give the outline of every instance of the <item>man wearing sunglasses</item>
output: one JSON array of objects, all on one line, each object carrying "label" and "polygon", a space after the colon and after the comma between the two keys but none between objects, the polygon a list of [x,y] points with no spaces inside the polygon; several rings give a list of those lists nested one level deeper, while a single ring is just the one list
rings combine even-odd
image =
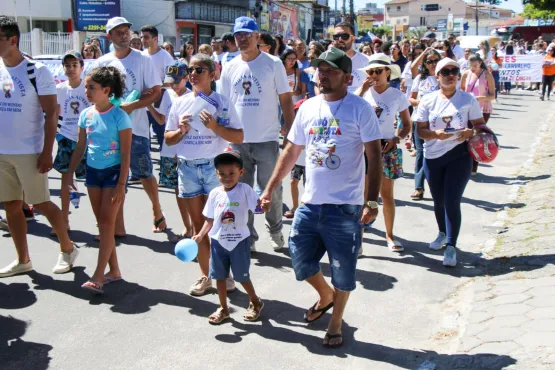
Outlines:
[{"label": "man wearing sunglasses", "polygon": [[[267,185],[279,155],[280,120],[278,114],[278,101],[281,106],[285,123],[280,132],[285,137],[290,128],[294,117],[292,100],[284,65],[281,60],[259,50],[259,28],[255,21],[248,17],[240,17],[236,19],[233,31],[235,41],[240,51],[240,55],[226,64],[221,76],[221,93],[230,98],[235,107],[244,128],[244,144],[232,144],[233,149],[239,151],[244,163],[244,173],[240,180],[253,187],[255,171],[257,176],[256,181],[263,190]],[[275,250],[281,249],[285,244],[282,232],[282,190],[280,186],[273,192],[271,210],[265,213],[266,227],[270,235],[270,243]],[[253,225],[253,215],[251,212],[248,224],[251,234],[251,249],[254,250],[254,243],[259,237]]]},{"label": "man wearing sunglasses", "polygon": [[451,34],[448,35],[448,41],[451,46],[451,48],[457,60],[464,58],[464,52],[462,48],[458,45],[456,43],[456,39],[455,35],[451,33]]},{"label": "man wearing sunglasses", "polygon": [[[364,81],[366,77],[359,69],[363,68],[369,64],[369,57],[361,53],[357,52],[353,49],[353,44],[356,38],[353,27],[350,23],[342,22],[335,26],[332,45],[347,54],[351,58],[352,64],[351,80],[348,86],[348,92],[354,93]],[[318,79],[318,74],[316,73],[314,78]]]}]

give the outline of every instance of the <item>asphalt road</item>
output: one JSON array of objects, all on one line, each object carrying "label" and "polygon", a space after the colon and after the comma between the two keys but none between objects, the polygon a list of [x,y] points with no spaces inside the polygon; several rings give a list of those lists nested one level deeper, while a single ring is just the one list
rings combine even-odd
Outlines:
[{"label": "asphalt road", "polygon": [[[479,175],[471,180],[463,198],[463,226],[459,242],[459,266],[453,270],[441,266],[442,253],[428,250],[427,245],[437,234],[429,192],[423,202],[411,202],[409,195],[413,189],[413,159],[405,152],[405,177],[396,182],[396,233],[405,246],[405,253],[393,254],[386,248],[382,216],[364,238],[364,257],[358,261],[357,289],[351,296],[345,315],[344,332],[345,346],[330,351],[321,345],[329,315],[308,327],[302,320],[304,311],[317,299],[307,284],[295,280],[287,253],[277,253],[271,250],[263,224],[263,216],[255,216],[261,238],[252,260],[252,277],[256,288],[265,303],[262,319],[255,323],[246,323],[241,319],[248,302],[247,296],[241,289],[230,295],[233,320],[221,326],[209,326],[206,317],[216,309],[218,300],[215,292],[200,298],[189,297],[187,290],[199,275],[196,263],[182,263],[173,254],[172,233],[152,234],[150,202],[138,186],[131,186],[125,208],[128,237],[118,245],[118,254],[125,281],[105,288],[105,297],[93,297],[79,287],[95,269],[98,245],[92,240],[96,232],[95,222],[87,197],[82,198],[81,207],[71,214],[72,239],[80,246],[80,256],[72,273],[56,276],[51,273],[58,251],[56,240],[47,237],[50,227],[42,215],[29,224],[29,244],[35,271],[29,274],[0,280],[0,369],[202,369],[244,369],[251,366],[267,369],[312,369],[345,367],[351,369],[423,369],[434,364],[439,369],[454,369],[470,361],[480,369],[488,363],[509,364],[515,361],[504,355],[453,355],[449,340],[435,341],[445,326],[444,302],[468,279],[487,273],[479,253],[484,241],[491,237],[491,225],[508,201],[509,190],[535,139],[537,130],[553,103],[539,101],[537,93],[514,91],[513,95],[499,97],[490,125],[499,135],[502,150],[493,165],[481,167]],[[161,189],[160,196],[169,227],[178,234],[182,227],[172,191]],[[13,261],[15,254],[11,238],[4,231],[0,240],[0,260],[3,265]],[[59,202],[59,175],[52,170],[50,185],[54,201]],[[284,182],[286,204],[290,204],[289,182]],[[323,271],[329,276],[328,260],[324,260]],[[284,234],[288,235],[290,222],[286,219]]]}]

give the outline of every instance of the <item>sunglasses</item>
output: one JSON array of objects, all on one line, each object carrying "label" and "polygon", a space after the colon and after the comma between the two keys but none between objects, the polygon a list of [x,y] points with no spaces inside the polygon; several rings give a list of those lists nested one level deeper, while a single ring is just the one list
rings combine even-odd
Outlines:
[{"label": "sunglasses", "polygon": [[439,59],[430,59],[432,60],[428,60],[427,59],[426,64],[430,65],[434,64],[438,65],[437,64],[439,61]]},{"label": "sunglasses", "polygon": [[289,57],[285,59],[288,60],[286,61],[293,62],[297,60],[297,58],[295,57]]},{"label": "sunglasses", "polygon": [[443,68],[439,73],[440,75],[444,77],[448,77],[450,75],[458,76],[460,72],[460,70],[459,68],[455,68],[449,69]]},{"label": "sunglasses", "polygon": [[250,38],[252,36],[253,32],[236,32],[235,34],[234,32],[234,37],[239,38],[237,39],[246,38]]},{"label": "sunglasses", "polygon": [[207,68],[203,67],[190,67],[186,69],[188,74],[192,74],[194,71],[197,74],[201,74],[205,71],[203,70],[207,70]]},{"label": "sunglasses", "polygon": [[385,68],[382,68],[378,69],[370,69],[365,72],[370,76],[373,76],[375,74],[378,76],[382,74],[384,72]]},{"label": "sunglasses", "polygon": [[348,40],[351,36],[351,35],[347,33],[342,33],[344,34],[339,34],[333,35],[333,39],[336,40],[342,39],[344,41]]}]

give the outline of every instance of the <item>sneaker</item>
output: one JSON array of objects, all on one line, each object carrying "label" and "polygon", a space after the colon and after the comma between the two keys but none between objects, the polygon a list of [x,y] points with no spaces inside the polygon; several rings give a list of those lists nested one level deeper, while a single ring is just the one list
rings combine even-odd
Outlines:
[{"label": "sneaker", "polygon": [[251,252],[255,252],[257,251],[256,248],[256,241],[252,239],[251,238],[250,250]]},{"label": "sneaker", "polygon": [[429,245],[429,249],[436,250],[440,250],[444,248],[445,247],[446,237],[445,233],[441,232],[439,232],[439,233],[435,240],[430,243]]},{"label": "sneaker", "polygon": [[0,229],[8,230],[9,232],[9,226],[8,228],[7,220],[3,219],[0,215]]},{"label": "sneaker", "polygon": [[226,280],[226,290],[228,293],[232,292],[236,290],[236,286],[233,278],[231,274],[230,275]]},{"label": "sneaker", "polygon": [[128,179],[128,184],[140,184],[141,182],[142,181],[138,178],[133,176],[129,176]]},{"label": "sneaker", "polygon": [[203,276],[197,280],[193,286],[191,286],[189,293],[194,296],[201,296],[205,294],[207,290],[212,288],[212,280],[205,276]]},{"label": "sneaker", "polygon": [[0,269],[0,277],[8,277],[32,271],[33,267],[31,261],[27,263],[24,264],[20,263],[17,259],[10,264],[2,269]]},{"label": "sneaker", "polygon": [[363,249],[362,244],[359,250],[357,258],[361,258],[363,255]]},{"label": "sneaker", "polygon": [[28,221],[32,221],[35,218],[33,210],[30,208],[26,208],[28,209],[23,208],[23,212],[26,220]]},{"label": "sneaker", "polygon": [[270,234],[270,243],[275,252],[283,248],[285,244],[284,239],[282,232],[277,232],[279,233]]},{"label": "sneaker", "polygon": [[74,245],[72,253],[68,253],[60,252],[59,257],[58,255],[58,260],[52,271],[56,274],[60,274],[64,273],[69,272],[74,265],[74,263],[79,253],[78,249]]},{"label": "sneaker", "polygon": [[448,245],[444,253],[443,265],[446,266],[451,267],[455,267],[457,264],[456,254],[456,250],[453,246],[449,245]]}]

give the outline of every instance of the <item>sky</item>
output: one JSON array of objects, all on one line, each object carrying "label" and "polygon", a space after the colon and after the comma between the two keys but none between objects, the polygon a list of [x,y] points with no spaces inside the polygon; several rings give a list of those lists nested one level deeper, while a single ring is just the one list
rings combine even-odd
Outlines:
[{"label": "sky", "polygon": [[[521,0],[508,0],[502,2],[498,7],[506,8],[510,9],[518,13],[522,12],[523,6]],[[383,8],[383,4],[390,0],[368,0],[370,1],[362,0],[355,0],[354,2],[355,6],[355,10],[364,7],[366,3],[370,2],[377,3],[379,7]],[[328,0],[329,7],[333,9],[335,5],[335,0]],[[344,0],[338,0],[338,9],[342,6]],[[350,1],[347,0],[347,7]],[[438,3],[442,2],[438,0]]]}]

